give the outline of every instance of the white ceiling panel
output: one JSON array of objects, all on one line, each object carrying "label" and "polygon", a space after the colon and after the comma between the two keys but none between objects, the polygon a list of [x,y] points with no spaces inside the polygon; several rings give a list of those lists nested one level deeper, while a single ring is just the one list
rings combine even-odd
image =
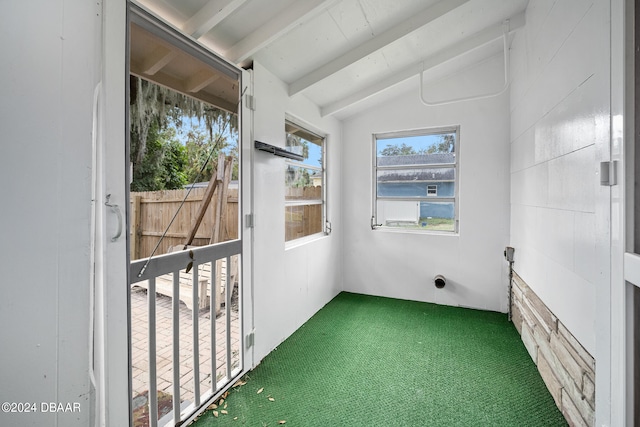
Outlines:
[{"label": "white ceiling panel", "polygon": [[[499,24],[505,19],[521,10],[522,2],[519,6],[508,2],[494,1],[494,10],[485,4],[482,8],[477,7],[478,0],[466,4],[419,30],[388,45],[380,51],[384,58],[384,62],[378,60],[372,61],[367,57],[333,75],[305,91],[306,95],[317,103],[322,106],[335,102],[342,97],[355,93],[372,84],[377,77],[382,80],[394,73],[399,72],[408,67],[414,67],[417,62],[441,52],[445,52],[447,48],[467,39],[485,28]],[[479,58],[477,52],[469,56],[469,60],[476,61],[482,59],[482,54],[488,55],[492,54],[493,50],[482,51]],[[375,73],[370,69],[376,66]],[[492,10],[496,13],[485,13]],[[462,61],[466,64],[470,61]]]},{"label": "white ceiling panel", "polygon": [[403,0],[402,2],[383,0],[358,0],[359,3],[374,34],[380,34],[395,25],[410,18],[421,11],[433,5],[439,1],[435,0]]},{"label": "white ceiling panel", "polygon": [[203,44],[211,46],[216,46],[218,52],[223,53],[273,18],[285,8],[289,6],[294,0],[249,0],[226,19],[209,32],[202,36],[200,40]]},{"label": "white ceiling panel", "polygon": [[364,14],[360,5],[359,0],[344,0],[334,4],[327,10],[331,18],[335,21],[336,25],[346,40],[351,43],[362,43],[367,39],[373,37],[372,30]]},{"label": "white ceiling panel", "polygon": [[[375,54],[361,60],[333,75],[305,91],[306,95],[321,105],[334,101],[339,98],[341,90],[345,94],[353,93],[370,84],[376,75],[383,79],[392,73],[412,65],[421,60],[442,51],[466,38],[491,25],[499,24],[505,17],[509,17],[514,8],[504,6],[503,2],[499,2],[496,14],[475,13],[474,5],[470,2],[457,9],[415,32],[388,45]],[[468,26],[464,26],[464,22],[469,20],[470,15],[476,15],[477,19],[471,21]],[[381,53],[384,61],[379,59]]]},{"label": "white ceiling panel", "polygon": [[[495,54],[495,43],[488,42],[499,38],[502,20],[519,14],[527,7],[527,0],[270,0],[182,0],[137,0],[142,5],[177,27],[182,29],[187,22],[202,24],[199,28],[208,28],[203,22],[214,22],[215,26],[199,38],[199,42],[223,56],[244,65],[255,59],[286,83],[292,96],[302,93],[315,102],[324,111],[341,111],[350,103],[359,103],[362,98],[368,99],[360,105],[370,105],[373,94],[384,92],[385,84],[395,86],[417,74],[420,62],[426,60],[430,68],[444,60],[450,64],[438,68],[440,73],[451,73],[462,67]],[[225,7],[228,13],[215,18],[215,13]],[[474,37],[484,40],[485,47],[473,42]],[[520,15],[520,28],[525,19]],[[461,55],[466,58],[450,60]],[[351,114],[355,107],[347,109]]]},{"label": "white ceiling panel", "polygon": [[169,0],[136,0],[135,3],[146,9],[164,20],[177,27],[179,27],[191,16],[181,11],[181,3]]},{"label": "white ceiling panel", "polygon": [[334,101],[344,95],[352,93],[362,88],[375,82],[379,77],[388,75],[391,71],[385,57],[382,52],[376,52],[362,60],[327,78],[322,83],[311,87],[303,93],[320,106]]},{"label": "white ceiling panel", "polygon": [[324,12],[305,25],[297,27],[284,37],[277,41],[254,56],[255,59],[268,68],[285,82],[288,83],[330,60],[336,53],[348,49],[350,44],[336,23],[328,12]]}]

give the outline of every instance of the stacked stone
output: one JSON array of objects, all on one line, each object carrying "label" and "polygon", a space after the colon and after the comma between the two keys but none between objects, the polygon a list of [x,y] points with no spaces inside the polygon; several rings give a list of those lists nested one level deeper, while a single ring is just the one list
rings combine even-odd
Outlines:
[{"label": "stacked stone", "polygon": [[522,279],[514,271],[512,283],[512,319],[527,349],[538,369],[557,406],[571,426],[595,426],[595,360]]}]

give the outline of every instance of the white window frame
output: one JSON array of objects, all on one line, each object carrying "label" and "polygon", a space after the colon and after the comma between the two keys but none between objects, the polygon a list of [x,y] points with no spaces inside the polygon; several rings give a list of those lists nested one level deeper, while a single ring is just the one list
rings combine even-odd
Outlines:
[{"label": "white window frame", "polygon": [[[378,229],[397,232],[455,235],[459,235],[459,215],[460,159],[460,125],[442,127],[378,133],[372,135],[372,209],[371,226],[372,230]],[[447,133],[455,133],[454,151],[455,155],[453,163],[448,163],[421,165],[377,166],[377,140],[419,136],[438,135]],[[455,169],[454,190],[454,197],[445,197],[427,194],[423,196],[401,197],[379,197],[377,193],[377,174],[379,170],[420,169],[439,169],[442,168],[451,168]],[[454,229],[450,231],[443,231],[396,227],[378,223],[377,200],[404,201],[452,202],[454,206]]]},{"label": "white window frame", "polygon": [[[314,205],[322,205],[322,231],[297,238],[295,238],[287,241],[285,236],[285,248],[290,248],[298,246],[307,242],[312,241],[329,234],[331,229],[327,217],[327,139],[327,135],[314,129],[310,125],[303,124],[299,121],[287,115],[284,123],[296,127],[303,131],[318,138],[322,139],[322,143],[321,147],[322,153],[322,166],[309,165],[302,162],[291,159],[285,159],[285,173],[288,166],[292,166],[321,172],[322,182],[321,198],[313,200],[284,200],[285,213],[287,207]],[[285,139],[288,132],[285,129]]]}]

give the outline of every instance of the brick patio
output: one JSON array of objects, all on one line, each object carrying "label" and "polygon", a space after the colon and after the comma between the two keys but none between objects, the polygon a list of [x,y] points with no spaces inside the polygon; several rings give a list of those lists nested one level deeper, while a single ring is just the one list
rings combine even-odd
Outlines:
[{"label": "brick patio", "polygon": [[[147,290],[136,287],[131,290],[132,392],[134,398],[148,390],[149,373],[148,360],[148,325]],[[172,298],[157,294],[156,299],[157,381],[158,391],[173,394],[172,331]],[[193,338],[192,311],[180,302],[180,373],[181,401],[194,401]],[[200,376],[200,393],[203,394],[211,388],[211,356],[210,309],[204,309],[199,311],[199,354]],[[226,324],[227,308],[223,306],[218,314],[215,324],[216,383],[226,375]],[[240,362],[240,324],[237,304],[232,302],[230,311],[231,321],[231,359],[232,369],[238,367]]]}]

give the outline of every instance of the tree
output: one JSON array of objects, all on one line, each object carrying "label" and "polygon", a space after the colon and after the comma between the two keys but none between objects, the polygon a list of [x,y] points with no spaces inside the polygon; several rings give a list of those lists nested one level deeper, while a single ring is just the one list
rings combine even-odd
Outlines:
[{"label": "tree", "polygon": [[382,150],[380,154],[383,156],[394,156],[409,155],[420,154],[413,149],[413,147],[409,146],[404,143],[400,145],[397,144],[389,145]]},{"label": "tree", "polygon": [[436,153],[447,153],[455,151],[455,134],[444,134],[439,136],[440,140],[438,144],[430,146],[426,152],[429,154]]},{"label": "tree", "polygon": [[309,150],[308,141],[307,141],[299,136],[287,132],[286,141],[286,147],[302,147],[302,155],[305,160],[309,157]]},{"label": "tree", "polygon": [[211,139],[207,137],[204,133],[197,129],[191,129],[187,135],[187,140],[185,144],[187,155],[187,159],[186,173],[188,182],[192,183],[205,181],[209,181],[216,169],[218,155],[220,151],[220,147],[216,147]]},{"label": "tree", "polygon": [[165,185],[165,189],[179,189],[184,187],[188,183],[185,168],[187,163],[186,150],[184,146],[177,140],[172,140],[167,142],[163,163],[163,174]]},{"label": "tree", "polygon": [[155,120],[147,131],[146,144],[146,153],[138,167],[134,168],[131,186],[131,191],[151,191],[182,188],[186,183],[186,176],[184,171],[187,161],[185,147],[175,139],[175,130],[171,128],[161,130],[161,125]]},{"label": "tree", "polygon": [[285,186],[294,188],[307,187],[311,186],[311,176],[308,169],[303,168],[294,166],[287,166],[285,177]]},{"label": "tree", "polygon": [[[131,187],[132,191],[151,191],[163,189],[179,188],[190,182],[208,180],[216,166],[217,153],[225,148],[230,154],[234,151],[220,134],[237,136],[237,115],[214,107],[196,99],[132,75],[130,81],[130,160],[133,165],[133,181]],[[177,140],[176,129],[183,129],[184,120],[198,119],[199,125],[203,130],[191,128],[192,135],[187,135],[188,142],[185,147]],[[202,168],[212,149],[217,151],[210,157],[214,160],[207,164],[203,176],[198,178],[198,173]],[[234,169],[236,179],[238,171],[236,143]],[[220,147],[213,147],[219,139]]]},{"label": "tree", "polygon": [[211,138],[200,129],[196,128],[192,128],[187,132],[185,146],[186,150],[187,162],[185,171],[188,183],[210,181],[212,174],[216,172],[217,166],[217,160],[220,153],[233,158],[231,179],[238,180],[239,166],[237,137],[235,138],[231,135],[232,143],[229,143],[227,137],[216,134]]}]

